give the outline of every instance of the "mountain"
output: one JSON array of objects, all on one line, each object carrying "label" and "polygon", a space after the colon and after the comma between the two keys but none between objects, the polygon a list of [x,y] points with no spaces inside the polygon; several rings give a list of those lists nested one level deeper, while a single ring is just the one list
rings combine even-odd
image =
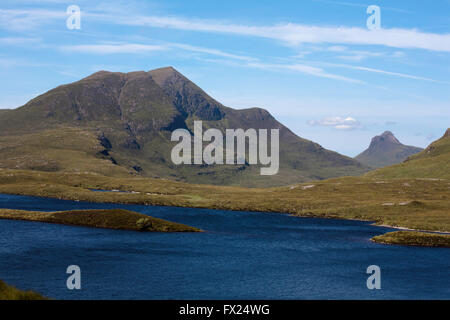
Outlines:
[{"label": "mountain", "polygon": [[380,169],[370,172],[366,175],[383,178],[421,178],[444,179],[450,179],[450,127],[443,136],[443,137],[429,145],[426,149],[419,153],[408,157],[403,163]]},{"label": "mountain", "polygon": [[[258,108],[236,110],[222,105],[207,94],[200,88],[172,67],[168,67],[146,72],[142,71],[126,73],[100,71],[79,81],[55,88],[33,99],[20,108],[0,113],[0,167],[48,171],[91,172],[107,175],[139,175],[145,177],[156,177],[198,183],[249,186],[272,186],[347,175],[358,175],[368,171],[367,167],[353,159],[325,149],[316,143],[299,137],[280,123],[266,110]],[[258,165],[174,165],[171,160],[171,150],[176,143],[171,141],[171,132],[179,127],[193,132],[193,120],[203,120],[203,128],[234,129],[280,129],[280,169],[278,175],[261,177]]]},{"label": "mountain", "polygon": [[374,168],[378,168],[400,163],[410,156],[424,150],[421,148],[403,145],[390,131],[386,131],[382,134],[371,139],[370,147],[354,158],[363,164],[364,164]]}]

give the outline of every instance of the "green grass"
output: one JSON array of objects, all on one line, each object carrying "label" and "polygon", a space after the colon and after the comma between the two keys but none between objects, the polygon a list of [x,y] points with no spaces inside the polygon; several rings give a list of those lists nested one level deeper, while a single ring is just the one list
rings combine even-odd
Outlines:
[{"label": "green grass", "polygon": [[[226,187],[190,184],[167,180],[136,177],[122,178],[103,176],[99,174],[81,174],[0,169],[0,193],[30,195],[81,201],[191,207],[234,210],[290,213],[294,215],[316,217],[367,220],[380,225],[387,225],[433,231],[450,231],[450,217],[449,180],[409,179],[382,179],[367,177],[347,177],[274,188],[254,188]],[[98,189],[130,191],[135,193],[95,192],[89,189]]]},{"label": "green grass", "polygon": [[415,246],[445,247],[450,248],[450,235],[437,234],[420,232],[406,231],[396,231],[377,236],[370,239],[375,242],[386,244],[393,244]]},{"label": "green grass", "polygon": [[448,129],[444,136],[431,144],[423,151],[417,154],[411,156],[403,163],[384,168],[367,173],[366,175],[370,177],[382,178],[386,178],[390,179],[395,178],[425,178],[446,179],[450,179],[450,129]]},{"label": "green grass", "polygon": [[81,210],[54,212],[42,212],[6,209],[0,209],[0,219],[22,220],[81,226],[139,231],[168,232],[199,232],[199,229],[184,225],[148,216],[143,214],[121,209],[95,210]]},{"label": "green grass", "polygon": [[0,300],[44,300],[48,299],[39,294],[35,292],[31,291],[23,291],[16,288],[7,284],[1,280],[0,281]]},{"label": "green grass", "polygon": [[[299,216],[365,220],[372,221],[376,224],[422,230],[450,232],[450,167],[450,130],[442,138],[433,143],[424,151],[409,158],[407,162],[378,170],[361,177],[346,177],[295,184],[289,186],[266,188],[248,188],[229,186],[216,186],[179,182],[163,179],[146,178],[127,174],[113,176],[99,172],[82,171],[72,172],[0,169],[0,193],[30,195],[81,201],[191,207],[232,210],[288,213]],[[106,192],[94,192],[89,189],[97,189],[129,191],[128,193]]]}]

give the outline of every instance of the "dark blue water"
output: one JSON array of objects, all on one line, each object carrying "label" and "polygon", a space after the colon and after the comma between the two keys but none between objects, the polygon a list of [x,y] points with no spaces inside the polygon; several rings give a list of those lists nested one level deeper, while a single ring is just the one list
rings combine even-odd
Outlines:
[{"label": "dark blue water", "polygon": [[[201,228],[208,231],[204,233],[146,233],[77,227],[31,222],[0,220],[0,278],[20,288],[32,289],[57,299],[386,299],[450,299],[450,250],[442,248],[424,248],[381,245],[370,242],[369,238],[391,230],[372,226],[365,222],[294,217],[275,213],[255,213],[168,207],[87,203],[0,194],[0,208],[8,208],[46,211],[97,208],[124,208]],[[66,288],[67,265],[80,265],[82,278],[82,289],[71,291]],[[366,286],[368,265],[378,265],[381,269],[381,290],[368,290]]]}]

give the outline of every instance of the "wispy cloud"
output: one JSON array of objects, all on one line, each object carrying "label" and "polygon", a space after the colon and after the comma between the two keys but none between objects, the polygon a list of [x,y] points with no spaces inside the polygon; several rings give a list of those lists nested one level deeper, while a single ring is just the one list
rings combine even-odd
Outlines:
[{"label": "wispy cloud", "polygon": [[351,49],[346,46],[338,45],[334,45],[332,46],[315,46],[310,49],[313,52],[324,52],[335,53],[336,55],[335,57],[339,59],[358,62],[368,58],[378,57],[378,58],[382,57],[399,58],[405,55],[402,51],[389,52],[392,50],[379,51],[371,50],[372,51],[364,50],[359,50]]},{"label": "wispy cloud", "polygon": [[66,12],[62,10],[31,9],[0,9],[0,28],[12,30],[16,30],[20,31],[34,29],[38,27],[49,23],[55,20],[59,20],[63,21],[67,16]]},{"label": "wispy cloud", "polygon": [[[142,26],[200,32],[223,33],[244,36],[252,36],[277,40],[294,47],[305,43],[328,44],[378,45],[396,48],[413,49],[422,49],[435,51],[450,52],[450,34],[442,34],[422,32],[416,29],[403,29],[399,28],[372,30],[360,27],[336,26],[319,26],[289,23],[262,26],[237,24],[214,20],[189,19],[178,17],[156,16],[146,16],[138,14],[122,14],[118,16],[116,11],[91,11],[87,9],[82,11],[83,19],[89,19],[93,21],[101,21],[105,23],[143,27]],[[0,27],[15,29],[33,28],[41,24],[49,23],[50,20],[65,18],[67,14],[63,11],[57,11],[33,9],[23,10],[6,10],[0,9]]]},{"label": "wispy cloud", "polygon": [[43,40],[39,38],[16,37],[4,37],[0,38],[0,45],[27,45],[39,43]]},{"label": "wispy cloud", "polygon": [[343,68],[363,71],[388,75],[398,77],[410,79],[426,81],[439,83],[450,84],[450,82],[447,82],[425,77],[402,73],[389,71],[380,69],[372,68],[361,66],[349,65],[345,64],[323,63],[321,64],[325,65],[339,67]]},{"label": "wispy cloud", "polygon": [[364,81],[335,74],[327,72],[327,71],[321,68],[310,66],[308,65],[295,63],[291,64],[269,63],[262,62],[258,61],[252,62],[239,62],[230,60],[220,59],[205,59],[205,61],[217,64],[229,65],[235,67],[253,68],[257,69],[266,70],[274,72],[296,72],[316,77],[325,78],[347,82],[359,84],[367,84]]},{"label": "wispy cloud", "polygon": [[169,43],[169,46],[189,51],[208,54],[217,56],[239,60],[250,61],[254,61],[258,59],[251,57],[243,55],[238,55],[225,52],[220,50],[195,46],[190,45],[186,44],[173,43]]},{"label": "wispy cloud", "polygon": [[298,72],[309,75],[317,77],[326,78],[348,82],[363,84],[366,82],[360,80],[342,76],[326,72],[324,69],[316,67],[306,65],[302,64],[275,64],[255,62],[251,62],[246,64],[246,66],[256,68],[269,70],[276,71],[286,71],[286,70]]},{"label": "wispy cloud", "polygon": [[[366,8],[370,5],[368,4],[356,3],[341,1],[336,1],[318,0],[313,0],[314,2],[318,2],[333,5],[345,6],[358,7],[362,7]],[[412,13],[411,11],[403,9],[397,8],[392,7],[382,6],[382,10],[404,13],[408,13],[408,14]]]},{"label": "wispy cloud", "polygon": [[94,44],[76,45],[62,46],[61,50],[69,52],[78,52],[96,54],[106,54],[129,53],[145,53],[157,51],[168,50],[167,46],[156,45],[136,44],[121,43],[119,44]]},{"label": "wispy cloud", "polygon": [[189,45],[190,44],[176,43],[150,44],[128,43],[98,43],[94,44],[70,45],[60,47],[60,50],[68,52],[77,52],[95,54],[112,54],[135,53],[147,53],[157,51],[161,51],[173,49],[173,48],[193,52],[216,56],[232,59],[247,61],[255,61],[258,59],[247,56],[234,54],[215,49]]},{"label": "wispy cloud", "polygon": [[[128,25],[153,27],[206,32],[223,33],[234,34],[244,36],[253,36],[273,39],[281,41],[289,45],[296,46],[305,43],[317,43],[372,45],[379,45],[396,48],[423,49],[437,51],[450,52],[450,34],[425,33],[415,29],[402,29],[398,28],[390,29],[370,30],[363,28],[338,26],[336,27],[328,27],[305,25],[290,23],[267,26],[256,26],[233,24],[218,21],[200,20],[194,20],[175,17],[140,16],[123,16],[115,19],[115,23]],[[97,15],[97,18],[109,19],[107,15]]]},{"label": "wispy cloud", "polygon": [[361,123],[359,121],[352,117],[345,117],[345,118],[337,116],[338,117],[327,117],[320,120],[314,120],[308,121],[308,124],[314,126],[321,126],[332,127],[339,130],[349,130],[359,128],[361,127]]}]

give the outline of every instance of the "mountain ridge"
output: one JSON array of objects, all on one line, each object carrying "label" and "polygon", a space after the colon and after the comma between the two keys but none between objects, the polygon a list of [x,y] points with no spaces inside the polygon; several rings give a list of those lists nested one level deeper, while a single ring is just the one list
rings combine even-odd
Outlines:
[{"label": "mountain ridge", "polygon": [[[127,73],[100,71],[75,82],[59,86],[31,100],[22,107],[0,114],[0,142],[7,148],[0,148],[0,167],[25,169],[36,168],[52,171],[77,170],[82,171],[87,168],[91,171],[112,174],[129,174],[172,179],[196,183],[251,186],[271,186],[348,175],[360,175],[369,169],[353,159],[325,149],[316,143],[299,137],[276,120],[267,110],[256,108],[238,110],[226,107],[211,97],[193,82],[172,67],[167,67],[148,71],[137,71]],[[280,174],[267,179],[259,176],[259,165],[214,166],[175,166],[170,159],[170,151],[174,144],[170,140],[171,131],[178,128],[185,128],[192,132],[194,120],[202,120],[205,128],[217,128],[223,132],[228,128],[280,129]],[[72,159],[64,158],[64,153],[75,153]]]}]

